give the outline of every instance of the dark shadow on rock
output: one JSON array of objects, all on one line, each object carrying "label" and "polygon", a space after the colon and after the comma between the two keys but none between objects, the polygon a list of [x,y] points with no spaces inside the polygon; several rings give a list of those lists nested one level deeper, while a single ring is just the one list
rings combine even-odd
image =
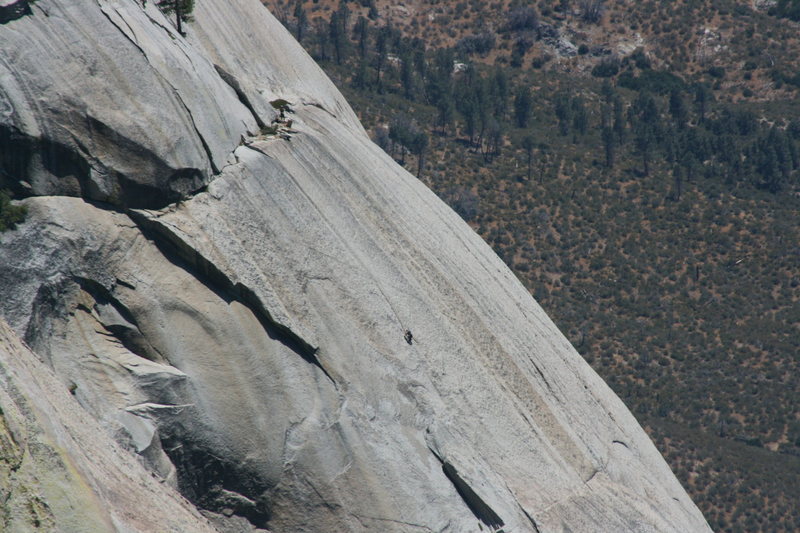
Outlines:
[{"label": "dark shadow on rock", "polygon": [[33,0],[19,0],[5,6],[0,6],[0,24],[5,24],[33,14],[30,5]]},{"label": "dark shadow on rock", "polygon": [[[161,445],[176,469],[179,492],[199,508],[228,516],[236,515],[244,518],[257,528],[266,528],[271,517],[271,513],[265,496],[269,488],[257,473],[249,470],[246,465],[218,457],[203,444],[175,433],[161,437]],[[160,431],[168,431],[174,424],[161,424]]]},{"label": "dark shadow on rock", "polygon": [[450,463],[445,460],[433,448],[429,447],[429,449],[440,463],[444,474],[453,485],[459,495],[476,518],[497,533],[502,533],[502,529],[504,522],[499,516],[471,487],[458,473],[457,469]]},{"label": "dark shadow on rock", "polygon": [[[0,189],[5,188],[12,190],[17,196],[46,195],[79,197],[86,200],[106,203],[121,207],[151,209],[159,209],[191,196],[204,188],[208,181],[204,172],[196,168],[171,168],[154,153],[135,142],[120,135],[101,122],[87,117],[95,142],[101,142],[119,151],[135,155],[127,160],[137,178],[149,177],[154,183],[138,181],[122,172],[105,166],[98,160],[88,160],[85,156],[87,149],[78,143],[78,148],[74,148],[45,137],[38,138],[26,134],[12,126],[0,124]],[[104,194],[95,182],[97,178],[106,181],[113,192]]]}]

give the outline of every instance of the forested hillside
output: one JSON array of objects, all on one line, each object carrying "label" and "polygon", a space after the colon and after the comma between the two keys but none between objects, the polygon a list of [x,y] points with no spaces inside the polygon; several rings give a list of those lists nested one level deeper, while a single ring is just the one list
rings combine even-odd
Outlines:
[{"label": "forested hillside", "polygon": [[584,356],[641,421],[716,531],[800,531],[800,275],[800,30],[798,1],[758,2],[722,0],[671,2],[576,1],[498,2],[413,0],[401,5],[383,1],[265,1],[338,84],[378,143],[441,196],[493,246]]}]

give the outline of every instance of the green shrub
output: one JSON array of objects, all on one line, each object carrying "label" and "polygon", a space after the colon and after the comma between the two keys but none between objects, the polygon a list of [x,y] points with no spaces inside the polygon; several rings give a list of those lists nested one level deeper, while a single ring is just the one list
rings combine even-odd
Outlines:
[{"label": "green shrub", "polygon": [[535,57],[532,61],[532,66],[536,69],[540,69],[552,58],[548,55],[542,55],[544,56],[539,56]]},{"label": "green shrub", "polygon": [[632,90],[639,91],[643,90],[658,94],[668,94],[674,91],[685,91],[686,85],[682,78],[669,72],[652,70],[644,70],[638,77],[629,72],[625,72],[618,77],[618,85]]},{"label": "green shrub", "polygon": [[176,12],[177,8],[180,8],[182,21],[187,21],[194,8],[194,0],[161,0],[157,2],[157,6],[164,12],[170,14]]},{"label": "green shrub", "polygon": [[651,63],[649,59],[641,47],[635,50],[628,58],[635,62],[637,68],[641,70],[647,70],[651,68]]},{"label": "green shrub", "polygon": [[24,206],[18,206],[11,203],[10,197],[7,191],[0,191],[0,232],[13,229],[15,228],[16,224],[23,222],[27,212],[27,208]]},{"label": "green shrub", "polygon": [[591,72],[593,76],[606,78],[615,76],[619,71],[619,61],[615,59],[606,59],[597,64],[592,70]]}]

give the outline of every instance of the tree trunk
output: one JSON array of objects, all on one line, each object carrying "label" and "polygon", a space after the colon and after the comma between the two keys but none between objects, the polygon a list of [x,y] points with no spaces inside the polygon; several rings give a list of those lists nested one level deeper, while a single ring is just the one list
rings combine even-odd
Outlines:
[{"label": "tree trunk", "polygon": [[181,2],[183,0],[175,0],[175,6],[176,20],[177,30],[180,35],[184,35],[182,28]]}]

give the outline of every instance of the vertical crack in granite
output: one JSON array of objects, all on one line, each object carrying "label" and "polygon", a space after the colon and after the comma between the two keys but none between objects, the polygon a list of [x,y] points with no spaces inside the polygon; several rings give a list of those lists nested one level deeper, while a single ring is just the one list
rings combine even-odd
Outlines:
[{"label": "vertical crack in granite", "polygon": [[256,111],[250,100],[242,88],[238,80],[219,65],[214,64],[214,67],[220,77],[235,93],[240,101],[250,112],[259,127],[262,128],[267,127]]},{"label": "vertical crack in granite", "polygon": [[[214,175],[217,175],[221,172],[214,161],[212,152],[208,143],[198,127],[194,117],[189,107],[187,106],[180,93],[175,87],[170,84],[174,92],[177,99],[187,114],[191,122],[193,128],[197,136],[200,141],[208,159],[208,161]],[[169,84],[169,83],[165,78],[165,82]],[[163,76],[159,75],[164,79]]]}]

